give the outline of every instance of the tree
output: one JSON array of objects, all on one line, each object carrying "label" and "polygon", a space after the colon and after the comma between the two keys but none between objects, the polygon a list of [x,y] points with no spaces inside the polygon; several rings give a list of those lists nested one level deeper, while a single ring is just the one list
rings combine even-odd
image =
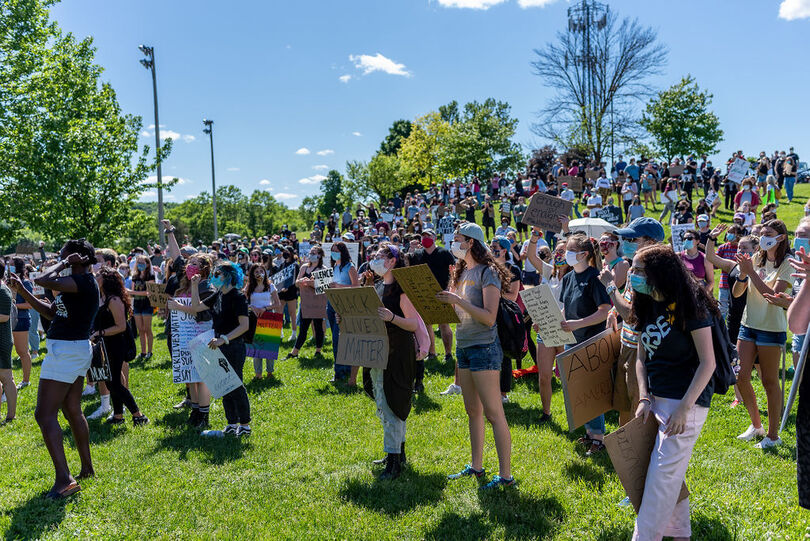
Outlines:
[{"label": "tree", "polygon": [[656,33],[650,28],[641,26],[637,20],[626,19],[619,21],[617,14],[608,7],[602,8],[591,0],[581,0],[569,9],[569,25],[566,31],[557,34],[557,41],[546,45],[542,50],[535,49],[536,59],[532,63],[534,73],[542,79],[543,84],[555,90],[556,94],[539,113],[539,121],[532,128],[535,133],[562,148],[585,146],[591,158],[600,162],[615,140],[625,145],[637,136],[636,106],[653,93],[647,80],[651,75],[658,74],[666,62],[667,50],[656,42]]},{"label": "tree", "polygon": [[319,205],[319,209],[322,216],[330,215],[335,209],[339,212],[343,212],[344,202],[341,197],[342,188],[344,181],[343,177],[338,171],[333,169],[327,173],[327,178],[321,182],[321,188],[322,194]]},{"label": "tree", "polygon": [[434,111],[418,118],[414,121],[410,135],[403,142],[398,155],[402,162],[403,171],[412,177],[413,181],[420,183],[424,188],[438,181],[444,180],[446,171],[442,162],[442,148],[451,130],[450,122],[441,118],[440,113]]},{"label": "tree", "polygon": [[348,180],[344,192],[352,201],[367,201],[372,198],[381,204],[386,203],[394,194],[402,190],[408,183],[410,176],[406,171],[402,161],[399,157],[376,153],[368,163],[359,161],[346,162],[346,176]]},{"label": "tree", "polygon": [[676,84],[661,92],[647,104],[640,123],[654,140],[656,148],[668,161],[677,156],[711,154],[718,152],[717,145],[723,138],[723,132],[719,126],[719,119],[709,108],[713,98],[712,94],[701,90],[693,78],[689,75]]},{"label": "tree", "polygon": [[381,143],[379,152],[386,155],[393,156],[397,154],[401,146],[402,140],[406,139],[410,134],[412,127],[412,123],[408,120],[399,119],[395,121],[389,129],[389,133]]},{"label": "tree", "polygon": [[535,174],[540,178],[545,180],[547,174],[550,173],[553,166],[558,156],[555,148],[550,145],[546,145],[538,149],[533,150],[528,163],[529,172]]},{"label": "tree", "polygon": [[310,227],[314,224],[316,216],[319,214],[320,198],[319,196],[308,196],[304,198],[299,206],[298,211],[306,227]]}]

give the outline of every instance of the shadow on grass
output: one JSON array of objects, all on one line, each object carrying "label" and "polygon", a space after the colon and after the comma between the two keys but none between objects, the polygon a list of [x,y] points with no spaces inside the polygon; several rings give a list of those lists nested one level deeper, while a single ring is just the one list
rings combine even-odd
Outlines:
[{"label": "shadow on grass", "polygon": [[601,490],[604,484],[606,476],[604,470],[596,467],[589,461],[585,462],[570,462],[565,465],[564,472],[567,477],[573,481],[583,481],[593,486],[598,490]]},{"label": "shadow on grass", "polygon": [[260,394],[264,391],[274,388],[281,387],[284,385],[282,381],[274,376],[269,376],[258,379],[254,378],[249,381],[245,386],[249,394]]},{"label": "shadow on grass", "polygon": [[[407,467],[398,479],[380,481],[375,477],[372,482],[358,479],[350,479],[345,482],[339,493],[342,499],[376,512],[390,515],[394,515],[411,510],[420,506],[435,504],[441,499],[446,482],[446,476],[439,474],[422,474]],[[374,473],[376,477],[381,472],[381,468],[377,468]]]},{"label": "shadow on grass", "polygon": [[520,492],[519,487],[487,492],[479,492],[479,501],[490,521],[494,522],[502,526],[505,531],[505,538],[514,539],[523,539],[546,538],[552,537],[555,531],[564,520],[565,512],[557,498],[553,497],[538,498]]},{"label": "shadow on grass", "polygon": [[632,538],[633,530],[633,526],[616,526],[605,529],[602,529],[594,539],[597,541],[628,541]]},{"label": "shadow on grass", "polygon": [[300,368],[305,369],[319,369],[328,368],[333,366],[333,361],[322,354],[314,354],[311,356],[306,356],[299,354],[298,361]]},{"label": "shadow on grass", "polygon": [[211,464],[218,465],[240,459],[243,455],[250,442],[231,436],[220,438],[208,438],[201,436],[198,431],[190,428],[183,431],[175,431],[158,440],[151,454],[156,454],[162,451],[169,451],[176,452],[179,460],[187,460],[189,451],[200,451],[204,456],[203,460]]},{"label": "shadow on grass", "polygon": [[316,390],[317,393],[322,396],[329,395],[337,396],[338,395],[352,395],[362,393],[364,392],[360,384],[354,386],[350,386],[343,382],[338,382],[334,384],[330,383]]},{"label": "shadow on grass", "polygon": [[191,409],[180,409],[176,410],[173,410],[167,413],[161,418],[155,421],[155,425],[173,429],[183,428],[187,426],[186,423],[191,413]]},{"label": "shadow on grass", "polygon": [[736,532],[732,534],[724,524],[716,518],[712,518],[701,515],[692,515],[692,538],[696,539],[718,541],[730,541],[739,539],[739,534]]},{"label": "shadow on grass", "polygon": [[46,533],[58,527],[66,515],[65,507],[70,500],[79,496],[53,501],[45,498],[44,493],[33,497],[23,504],[15,508],[1,513],[10,517],[10,524],[5,534],[5,540],[26,540],[39,539]]},{"label": "shadow on grass", "polygon": [[431,541],[460,540],[486,539],[490,537],[492,528],[485,522],[483,513],[476,513],[470,516],[462,516],[456,513],[445,513],[437,524],[426,533],[424,539]]},{"label": "shadow on grass", "polygon": [[415,414],[418,414],[431,411],[437,411],[442,409],[441,404],[431,398],[428,394],[423,392],[415,394],[413,400],[413,410]]},{"label": "shadow on grass", "polygon": [[442,376],[447,377],[454,375],[455,369],[455,362],[445,362],[442,357],[429,357],[425,358],[425,373],[436,373]]}]

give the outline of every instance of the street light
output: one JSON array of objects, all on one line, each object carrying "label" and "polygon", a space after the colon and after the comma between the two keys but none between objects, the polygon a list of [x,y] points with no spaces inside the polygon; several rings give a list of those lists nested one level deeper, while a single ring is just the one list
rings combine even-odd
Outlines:
[{"label": "street light", "polygon": [[165,247],[165,233],[162,224],[164,217],[162,172],[161,168],[160,147],[159,118],[156,79],[154,48],[145,45],[141,45],[137,48],[147,57],[139,61],[146,69],[151,70],[153,89],[155,124],[156,155],[157,175],[158,207],[158,228],[160,236],[160,242],[161,246]]},{"label": "street light", "polygon": [[216,196],[215,170],[214,161],[213,134],[213,120],[205,119],[203,121],[204,127],[203,132],[209,135],[211,156],[212,186],[213,219],[214,233],[214,240],[218,240],[218,228],[217,217]]}]

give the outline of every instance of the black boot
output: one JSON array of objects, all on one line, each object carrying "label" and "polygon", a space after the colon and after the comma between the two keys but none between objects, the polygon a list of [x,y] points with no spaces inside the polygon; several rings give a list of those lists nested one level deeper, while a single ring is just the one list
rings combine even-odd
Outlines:
[{"label": "black boot", "polygon": [[195,427],[198,425],[199,421],[200,413],[198,409],[192,409],[192,410],[186,423],[190,426]]},{"label": "black boot", "polygon": [[398,478],[401,472],[400,455],[397,453],[389,453],[387,457],[386,468],[379,478],[381,480],[392,480]]},{"label": "black boot", "polygon": [[196,428],[202,430],[209,428],[209,412],[202,413],[201,411],[198,416]]},{"label": "black boot", "polygon": [[406,442],[402,442],[401,446],[400,461],[400,466],[403,467],[406,465],[405,443]]},{"label": "black boot", "polygon": [[424,361],[416,361],[416,375],[414,389],[414,393],[420,393],[420,394],[424,392],[424,386],[423,382],[425,370],[425,365]]}]

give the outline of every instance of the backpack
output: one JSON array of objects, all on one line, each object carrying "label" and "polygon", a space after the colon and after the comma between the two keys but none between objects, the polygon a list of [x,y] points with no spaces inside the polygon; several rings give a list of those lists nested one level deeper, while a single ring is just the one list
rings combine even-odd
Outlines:
[{"label": "backpack", "polygon": [[731,342],[725,322],[722,318],[714,316],[712,324],[712,339],[716,364],[714,372],[711,379],[711,383],[715,394],[725,395],[731,386],[735,385],[737,381],[734,365],[738,363],[738,354],[735,345]]},{"label": "backpack", "polygon": [[522,359],[528,349],[528,345],[522,310],[520,308],[517,303],[508,299],[501,297],[499,301],[498,311],[496,320],[498,335],[500,341],[504,356],[516,359]]}]

